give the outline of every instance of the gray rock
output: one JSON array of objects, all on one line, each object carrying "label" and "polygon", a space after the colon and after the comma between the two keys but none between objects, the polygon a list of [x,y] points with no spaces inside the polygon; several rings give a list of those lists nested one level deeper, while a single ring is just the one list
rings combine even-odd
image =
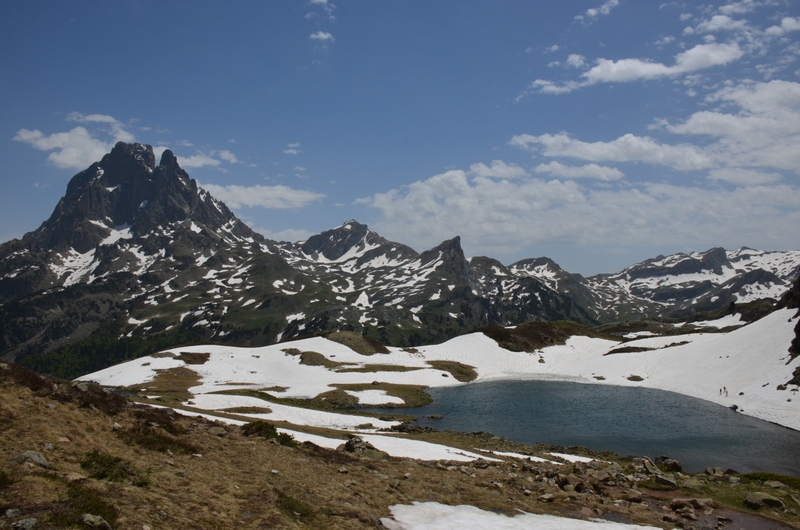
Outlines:
[{"label": "gray rock", "polygon": [[631,489],[626,492],[625,499],[629,502],[635,503],[639,503],[643,502],[643,496],[641,492],[637,490]]},{"label": "gray rock", "polygon": [[222,427],[216,426],[208,429],[208,434],[209,434],[221,437],[227,435],[228,433],[226,429]]},{"label": "gray rock", "polygon": [[18,509],[10,508],[11,509],[7,509],[5,513],[5,517],[12,518],[19,516],[22,512]]},{"label": "gray rock", "polygon": [[782,489],[787,490],[788,486],[779,481],[771,480],[764,482],[764,485],[775,489]]},{"label": "gray rock", "polygon": [[670,472],[681,472],[682,468],[681,464],[676,460],[666,456],[660,456],[655,459],[655,464],[659,466],[663,469]]},{"label": "gray rock", "polygon": [[11,525],[11,528],[21,530],[31,530],[35,527],[38,522],[36,518],[25,518]]},{"label": "gray rock", "polygon": [[356,436],[347,440],[347,441],[344,445],[344,450],[352,453],[360,451],[369,450],[376,450],[374,446],[360,437]]},{"label": "gray rock", "polygon": [[29,450],[24,452],[20,457],[22,462],[30,461],[37,465],[46,469],[51,469],[52,467],[46,458],[40,453],[36,451]]},{"label": "gray rock", "polygon": [[92,528],[101,528],[107,530],[112,530],[110,525],[100,516],[84,513],[81,518],[81,522],[85,525]]},{"label": "gray rock", "polygon": [[766,493],[760,492],[752,492],[747,494],[744,500],[744,504],[749,507],[757,510],[763,507],[781,508],[781,509],[785,507],[784,503],[779,499]]},{"label": "gray rock", "polygon": [[658,474],[655,477],[656,483],[667,486],[674,489],[678,489],[678,484],[674,479]]}]

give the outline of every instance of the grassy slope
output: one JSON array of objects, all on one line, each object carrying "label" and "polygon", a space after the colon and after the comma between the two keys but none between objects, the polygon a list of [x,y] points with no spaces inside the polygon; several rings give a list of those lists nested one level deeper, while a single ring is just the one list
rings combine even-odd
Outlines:
[{"label": "grassy slope", "polygon": [[[451,505],[468,504],[512,515],[519,510],[584,518],[583,507],[616,519],[667,527],[657,500],[658,491],[642,490],[653,506],[612,500],[625,497],[626,489],[609,481],[596,486],[597,492],[570,493],[553,484],[582,467],[515,462],[481,465],[419,462],[366,452],[362,456],[303,444],[294,449],[271,443],[257,436],[248,437],[237,427],[184,417],[136,405],[101,390],[40,376],[15,365],[0,365],[0,515],[11,509],[22,510],[17,518],[2,518],[7,525],[25,517],[37,517],[42,528],[79,528],[78,519],[86,512],[104,516],[115,529],[141,529],[145,524],[155,528],[374,528],[378,519],[389,515],[389,505],[419,501],[435,501]],[[744,492],[765,487],[743,476],[744,485],[732,486],[726,481],[693,477],[695,488],[671,493],[681,496],[713,496],[740,508]],[[471,449],[477,447],[519,452],[535,450],[483,433],[464,434],[437,432],[416,435],[421,438]],[[26,451],[39,451],[51,465],[48,470],[18,457]],[[798,516],[778,511],[769,514],[799,524]],[[541,502],[538,495],[554,494],[553,502]],[[792,503],[786,492],[770,491]],[[621,462],[625,473],[634,473],[627,462]]]}]

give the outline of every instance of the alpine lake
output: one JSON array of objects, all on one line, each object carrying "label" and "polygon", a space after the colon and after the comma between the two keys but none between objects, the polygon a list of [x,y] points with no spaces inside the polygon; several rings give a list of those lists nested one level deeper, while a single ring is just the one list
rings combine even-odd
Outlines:
[{"label": "alpine lake", "polygon": [[686,471],[696,473],[713,466],[744,473],[761,471],[800,476],[800,432],[748,416],[717,404],[671,392],[638,387],[624,387],[557,381],[525,380],[503,380],[429,389],[433,402],[424,406],[403,411],[417,417],[416,425],[463,432],[489,432],[526,445],[549,444],[567,447],[582,446],[594,451],[611,451],[620,456],[647,456],[651,458],[664,455],[678,460]]}]

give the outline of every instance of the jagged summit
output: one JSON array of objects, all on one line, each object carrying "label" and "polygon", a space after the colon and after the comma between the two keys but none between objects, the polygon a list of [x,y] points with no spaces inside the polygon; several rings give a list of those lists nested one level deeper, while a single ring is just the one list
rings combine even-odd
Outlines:
[{"label": "jagged summit", "polygon": [[224,204],[214,199],[197,185],[179,165],[173,153],[167,149],[162,155],[159,165],[155,165],[155,156],[151,146],[137,143],[131,144],[120,142],[101,160],[74,176],[68,184],[66,194],[59,202],[50,218],[35,231],[25,235],[22,240],[27,244],[42,249],[65,251],[71,249],[81,254],[91,251],[99,245],[133,237],[143,237],[159,229],[181,222],[193,222],[208,229],[210,233],[228,233],[233,237],[259,237],[235,217]]},{"label": "jagged summit", "polygon": [[392,255],[392,259],[413,257],[418,254],[409,247],[386,239],[369,229],[367,225],[354,220],[350,220],[337,227],[313,236],[301,244],[300,249],[305,256],[315,260],[331,262],[341,262],[353,259],[359,259],[372,254],[380,249]]}]

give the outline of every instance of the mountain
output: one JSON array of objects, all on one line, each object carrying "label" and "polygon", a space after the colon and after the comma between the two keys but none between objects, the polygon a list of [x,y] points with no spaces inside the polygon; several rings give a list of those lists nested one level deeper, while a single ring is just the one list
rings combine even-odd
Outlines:
[{"label": "mountain", "polygon": [[800,252],[726,251],[717,248],[703,253],[654,258],[614,274],[586,278],[563,270],[548,257],[524,260],[508,266],[488,257],[465,257],[459,236],[423,252],[384,238],[354,219],[297,243],[269,241],[256,233],[188,176],[170,151],[164,151],[158,164],[150,145],[118,143],[103,159],[73,177],[51,216],[35,231],[0,246],[0,354],[4,360],[14,360],[40,371],[72,377],[174,345],[209,341],[256,346],[338,330],[355,331],[386,344],[407,347],[440,342],[483,326],[509,326],[528,321],[568,320],[590,325],[637,318],[683,317],[764,297],[778,298],[798,275]]}]

